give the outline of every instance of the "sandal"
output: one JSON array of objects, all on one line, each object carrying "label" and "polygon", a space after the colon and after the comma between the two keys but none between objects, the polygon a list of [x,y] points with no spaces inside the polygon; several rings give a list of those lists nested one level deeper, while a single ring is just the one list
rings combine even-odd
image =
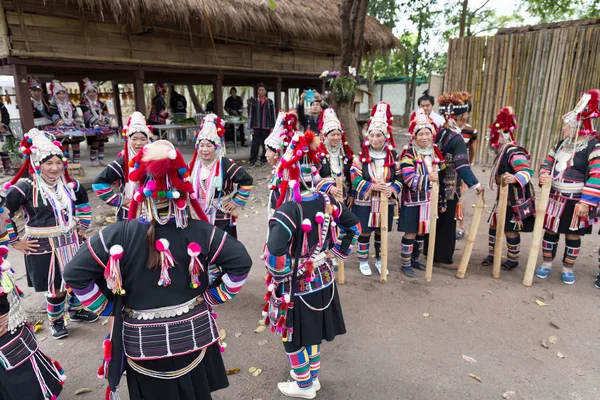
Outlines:
[{"label": "sandal", "polygon": [[514,269],[518,267],[520,263],[516,262],[510,261],[507,260],[501,264],[502,269],[505,270],[509,271]]},{"label": "sandal", "polygon": [[489,256],[487,256],[481,263],[482,266],[489,266],[493,265],[493,257]]}]

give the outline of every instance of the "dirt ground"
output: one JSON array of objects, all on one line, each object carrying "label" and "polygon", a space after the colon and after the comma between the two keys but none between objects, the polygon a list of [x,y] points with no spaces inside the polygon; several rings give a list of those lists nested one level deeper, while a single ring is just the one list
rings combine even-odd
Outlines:
[{"label": "dirt ground", "polygon": [[[487,215],[491,209],[492,195],[486,192],[487,206],[466,278],[458,281],[452,271],[435,269],[432,282],[426,283],[421,272],[416,280],[406,279],[399,270],[399,254],[401,234],[394,229],[390,236],[389,278],[387,284],[379,284],[379,276],[364,277],[359,272],[355,252],[351,254],[346,264],[346,284],[339,288],[348,333],[322,346],[321,389],[318,399],[370,399],[374,400],[403,399],[600,399],[600,368],[598,362],[600,343],[598,290],[593,286],[597,270],[598,233],[584,238],[582,250],[576,266],[576,283],[570,287],[560,281],[560,257],[555,261],[553,274],[545,281],[535,278],[533,288],[522,286],[523,267],[510,272],[502,271],[500,279],[492,279],[490,268],[478,265],[487,253]],[[246,246],[255,262],[246,285],[235,299],[217,309],[219,326],[227,332],[226,368],[240,368],[239,374],[230,376],[230,388],[214,393],[213,399],[285,399],[277,390],[276,382],[289,380],[289,366],[280,339],[270,332],[254,333],[260,319],[264,292],[264,271],[259,258],[265,238],[268,166],[249,170],[256,180],[253,193],[238,223],[239,238]],[[69,324],[69,338],[53,341],[44,321],[44,329],[37,334],[43,350],[60,361],[68,376],[61,399],[103,399],[105,384],[95,377],[102,356],[101,344],[108,328],[101,322],[85,325]],[[9,257],[17,272],[18,282],[25,292],[24,304],[30,315],[30,320],[45,319],[44,296],[27,288],[22,256],[13,250]],[[112,212],[90,193],[94,213],[101,219]],[[468,191],[465,195],[466,228],[470,224],[475,193]],[[522,236],[522,265],[528,254],[530,235]],[[486,184],[489,169],[475,167],[475,173]],[[466,240],[459,240],[455,257],[457,263],[460,259]],[[263,373],[256,377],[248,372],[250,367],[261,368]],[[124,378],[120,387],[121,398],[128,399]],[[90,388],[91,392],[75,396],[79,388]],[[236,158],[248,157],[245,148]],[[543,339],[550,348],[541,347]],[[535,304],[540,299],[546,306]]]}]

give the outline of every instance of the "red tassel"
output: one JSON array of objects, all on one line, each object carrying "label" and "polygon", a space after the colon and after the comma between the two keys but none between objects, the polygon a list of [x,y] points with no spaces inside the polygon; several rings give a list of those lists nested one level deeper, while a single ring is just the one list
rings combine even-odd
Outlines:
[{"label": "red tassel", "polygon": [[269,302],[271,296],[271,292],[269,291],[268,290],[264,297],[264,300],[267,302]]},{"label": "red tassel", "polygon": [[264,321],[264,325],[267,326],[271,325],[270,324],[270,317],[268,316],[266,316]]},{"label": "red tassel", "polygon": [[104,372],[104,365],[102,365],[98,368],[97,375],[98,379],[103,379],[105,377]]},{"label": "red tassel", "polygon": [[277,324],[277,328],[282,328],[285,322],[285,317],[283,316],[281,316],[278,321]]},{"label": "red tassel", "polygon": [[111,359],[112,345],[111,341],[109,339],[105,339],[103,343],[104,353],[104,359],[106,362],[110,362]]},{"label": "red tassel", "polygon": [[105,400],[110,400],[111,389],[110,386],[107,386],[105,394]]},{"label": "red tassel", "polygon": [[269,303],[267,302],[263,308],[262,312],[263,311],[264,312],[268,312],[269,308]]}]

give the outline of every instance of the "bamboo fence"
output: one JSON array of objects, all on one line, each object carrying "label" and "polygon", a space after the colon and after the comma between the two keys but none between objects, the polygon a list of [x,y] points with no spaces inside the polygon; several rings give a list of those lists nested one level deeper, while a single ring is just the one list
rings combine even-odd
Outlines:
[{"label": "bamboo fence", "polygon": [[573,24],[550,29],[541,29],[534,31],[501,32],[492,37],[467,37],[450,40],[445,85],[445,91],[467,91],[472,94],[473,110],[470,123],[480,132],[477,147],[476,163],[490,164],[492,159],[487,149],[485,135],[497,112],[504,106],[513,106],[519,128],[515,131],[517,141],[531,152],[532,166],[537,169],[549,150],[561,136],[561,116],[573,109],[582,92],[600,87],[600,20],[595,24]]}]

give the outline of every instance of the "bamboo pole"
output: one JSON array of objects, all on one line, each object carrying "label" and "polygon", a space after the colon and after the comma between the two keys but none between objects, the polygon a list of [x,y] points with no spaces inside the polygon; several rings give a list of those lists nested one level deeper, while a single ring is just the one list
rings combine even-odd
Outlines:
[{"label": "bamboo pole", "polygon": [[430,282],[432,279],[433,264],[435,249],[436,236],[437,226],[438,208],[439,192],[440,188],[438,182],[431,182],[430,216],[429,225],[429,236],[425,277],[425,282]]},{"label": "bamboo pole", "polygon": [[475,211],[467,238],[465,247],[456,275],[457,279],[463,279],[465,275],[471,256],[472,252],[478,233],[481,218],[485,207],[484,198],[484,194],[482,191],[478,196],[477,202],[475,206]]},{"label": "bamboo pole", "polygon": [[496,238],[494,252],[493,273],[493,277],[497,279],[500,277],[500,271],[505,234],[504,235],[505,227],[505,222],[508,198],[509,185],[505,183],[502,176],[501,181],[500,190],[496,215]]},{"label": "bamboo pole", "polygon": [[549,182],[541,186],[542,188],[537,207],[533,233],[523,281],[523,285],[527,287],[532,286],[533,278],[534,273],[541,244],[544,231],[543,226],[550,193],[551,183]]},{"label": "bamboo pole", "polygon": [[381,253],[381,265],[380,283],[387,283],[387,275],[388,271],[387,267],[388,261],[388,199],[387,195],[381,191],[380,200],[381,198],[380,211]]},{"label": "bamboo pole", "polygon": [[[338,260],[338,269],[337,273],[338,283],[341,285],[345,284],[345,265],[343,260]],[[337,176],[336,179],[336,186],[337,188],[342,190],[342,194],[343,192],[343,187],[342,176]],[[343,202],[343,196],[344,195],[336,197],[338,201]],[[386,263],[387,261],[387,254],[386,256]],[[386,245],[386,251],[387,249],[387,243]],[[386,268],[387,270],[387,266],[386,264]]]}]

